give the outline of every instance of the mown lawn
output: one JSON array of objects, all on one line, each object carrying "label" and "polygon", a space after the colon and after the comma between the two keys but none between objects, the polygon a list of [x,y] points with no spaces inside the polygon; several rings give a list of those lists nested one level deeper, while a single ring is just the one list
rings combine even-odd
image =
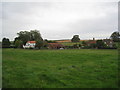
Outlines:
[{"label": "mown lawn", "polygon": [[117,50],[92,50],[88,49],[70,50],[34,50],[14,49],[3,49],[2,53],[3,57],[2,66],[3,64],[3,81],[2,79],[3,84],[3,88],[117,88],[118,86],[118,54]]}]

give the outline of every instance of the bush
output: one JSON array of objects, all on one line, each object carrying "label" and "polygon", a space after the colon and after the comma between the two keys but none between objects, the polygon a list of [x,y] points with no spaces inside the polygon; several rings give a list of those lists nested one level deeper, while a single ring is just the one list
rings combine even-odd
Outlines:
[{"label": "bush", "polygon": [[10,44],[11,44],[8,38],[3,38],[2,41],[2,48],[10,48]]},{"label": "bush", "polygon": [[23,48],[23,42],[20,40],[16,40],[15,43],[15,48]]}]

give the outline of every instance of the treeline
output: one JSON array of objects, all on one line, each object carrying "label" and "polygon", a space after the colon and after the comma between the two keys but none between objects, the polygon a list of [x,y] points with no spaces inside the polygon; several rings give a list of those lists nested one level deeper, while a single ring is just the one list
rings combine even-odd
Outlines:
[{"label": "treeline", "polygon": [[[120,42],[120,33],[117,31],[116,31],[112,33],[110,37],[110,39],[114,41],[115,42]],[[73,42],[79,42],[80,40],[79,35],[74,35],[72,39],[70,40]]]},{"label": "treeline", "polygon": [[[23,44],[24,46],[27,42],[28,41],[36,41],[35,49],[36,48],[40,49],[43,48],[47,48],[49,42],[50,43],[56,43],[56,41],[48,40],[46,39],[44,40],[41,35],[39,31],[37,30],[33,30],[29,31],[19,31],[21,32],[17,33],[17,37],[13,39],[15,40],[13,42],[9,42],[11,41],[7,38],[3,38],[2,41],[2,48],[23,48]],[[107,44],[106,45],[104,40],[96,40],[96,43],[89,43],[85,41],[80,42],[80,40],[79,35],[74,35],[72,39],[71,38],[71,42],[77,43],[72,46],[67,46],[65,47],[69,49],[70,48],[100,48],[98,49],[106,48],[110,48]],[[118,32],[113,32],[110,37],[110,41],[111,40],[114,42],[111,48],[114,47],[112,48],[117,48],[119,46],[120,38],[120,33]]]},{"label": "treeline", "polygon": [[113,32],[110,37],[111,38],[107,39],[95,40],[93,37],[93,40],[84,41],[80,42],[80,40],[79,35],[74,35],[72,39],[71,38],[71,42],[75,42],[74,43],[76,42],[76,44],[74,44],[71,46],[66,46],[66,48],[72,48],[70,49],[74,48],[72,49],[77,48],[88,49],[92,48],[103,49],[115,49],[119,48],[120,42],[120,33],[118,32]]},{"label": "treeline", "polygon": [[73,49],[75,48],[78,49],[76,48],[83,49],[117,49],[119,45],[118,46],[118,42],[111,42],[113,43],[109,45],[104,43],[106,42],[103,40],[96,40],[96,42],[94,43],[89,43],[89,41],[83,41],[79,43],[74,44],[71,46],[66,46],[66,48],[68,48],[69,50],[69,48]]},{"label": "treeline", "polygon": [[41,36],[40,32],[37,30],[31,30],[30,32],[28,31],[19,31],[21,32],[17,33],[18,37],[16,37],[12,43],[10,42],[8,38],[3,38],[2,43],[2,48],[11,48],[9,47],[14,48],[23,48],[23,44],[24,46],[27,42],[28,41],[36,41],[36,47],[39,48],[40,48],[47,45],[47,40],[43,40],[43,38]]}]

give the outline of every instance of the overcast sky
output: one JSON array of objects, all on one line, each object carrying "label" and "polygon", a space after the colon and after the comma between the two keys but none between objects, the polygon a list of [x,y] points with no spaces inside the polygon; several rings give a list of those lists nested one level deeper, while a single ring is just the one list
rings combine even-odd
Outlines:
[{"label": "overcast sky", "polygon": [[[41,34],[44,39],[52,40],[61,39],[70,39],[74,36],[72,35],[80,35],[80,39],[92,39],[93,37],[97,39],[100,38],[109,38],[109,37],[113,32],[118,30],[118,3],[116,2],[69,2],[69,0],[67,2],[61,1],[63,2],[58,2],[54,1],[50,2],[3,2],[0,6],[2,6],[2,8],[0,11],[1,13],[2,11],[2,17],[0,14],[0,20],[2,20],[2,39],[3,37],[7,37],[11,40],[15,40],[13,39],[17,36],[16,32],[17,33],[22,30],[22,31],[38,30],[39,30]],[[1,32],[0,34],[1,36]]]}]

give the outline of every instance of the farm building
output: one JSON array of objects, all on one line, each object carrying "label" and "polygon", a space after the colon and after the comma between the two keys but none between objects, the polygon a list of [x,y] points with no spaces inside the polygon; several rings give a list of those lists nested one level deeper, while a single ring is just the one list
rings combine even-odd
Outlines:
[{"label": "farm building", "polygon": [[[65,46],[59,43],[48,43],[48,49],[58,49],[66,47]],[[37,41],[29,41],[25,44],[27,45],[23,45],[23,48],[35,48],[36,42]]]},{"label": "farm building", "polygon": [[96,44],[96,41],[94,37],[93,40],[89,40],[87,41],[87,45],[90,46],[92,44]]},{"label": "farm building", "polygon": [[92,44],[96,44],[96,41],[94,40],[89,40],[87,43],[88,47],[89,46]]},{"label": "farm building", "polygon": [[103,39],[104,42],[107,46],[112,47],[113,47],[114,42],[110,39]]},{"label": "farm building", "polygon": [[57,43],[48,43],[48,48],[51,49],[58,49],[66,47],[62,45],[63,44]]},{"label": "farm building", "polygon": [[37,41],[29,41],[25,44],[27,45],[23,45],[23,48],[35,48],[36,42]]}]

